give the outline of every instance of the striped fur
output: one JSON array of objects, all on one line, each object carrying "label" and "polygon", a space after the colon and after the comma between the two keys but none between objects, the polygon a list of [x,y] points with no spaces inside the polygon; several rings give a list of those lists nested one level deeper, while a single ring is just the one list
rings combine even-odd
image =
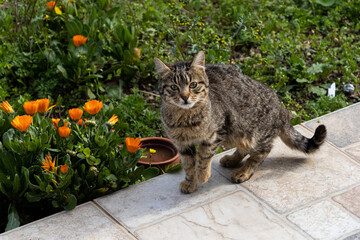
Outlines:
[{"label": "striped fur", "polygon": [[[203,183],[207,182],[211,174],[211,161],[220,145],[236,146],[237,150],[233,155],[222,158],[220,162],[225,167],[238,167],[233,172],[232,181],[238,183],[248,180],[270,152],[274,138],[278,136],[290,147],[310,154],[320,147],[326,136],[326,129],[324,125],[319,126],[313,137],[309,139],[303,136],[292,127],[287,110],[282,106],[275,93],[271,89],[248,77],[239,73],[236,68],[230,65],[205,65],[205,57],[203,52],[199,52],[191,62],[180,62],[168,65],[155,58],[155,67],[159,77],[159,91],[162,99],[161,114],[164,127],[169,138],[173,140],[181,155],[181,159],[186,174],[185,179],[180,185],[181,192],[188,193],[195,191],[198,182]],[[239,166],[241,161],[249,155],[244,165]]]}]

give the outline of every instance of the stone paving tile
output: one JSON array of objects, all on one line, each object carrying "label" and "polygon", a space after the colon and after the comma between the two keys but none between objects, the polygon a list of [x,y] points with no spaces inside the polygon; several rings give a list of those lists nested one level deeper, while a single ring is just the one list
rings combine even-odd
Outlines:
[{"label": "stone paving tile", "polygon": [[329,114],[319,118],[310,121],[303,124],[310,129],[314,131],[317,126],[321,123],[326,125],[328,132],[328,136],[327,140],[335,144],[338,148],[343,148],[349,145],[360,142],[359,126],[360,120],[360,103],[352,105],[351,106]]},{"label": "stone paving tile", "polygon": [[94,203],[89,202],[75,208],[74,210],[61,212],[32,223],[23,226],[2,234],[0,236],[0,240],[24,240],[33,239],[31,240],[40,239],[74,239],[78,240],[82,239],[87,240],[107,239],[109,240],[113,239],[134,240],[135,238],[126,231],[95,206]]},{"label": "stone paving tile", "polygon": [[234,191],[238,188],[225,178],[215,171],[213,171],[210,181],[204,185],[198,185],[198,190],[191,194],[184,194],[179,191],[179,183],[183,180],[185,175],[184,170],[179,172],[171,174],[166,174],[149,180],[118,192],[95,200],[99,204],[118,221],[129,229],[133,229],[145,224],[151,223],[171,214],[179,213],[191,207],[230,192]]},{"label": "stone paving tile", "polygon": [[[329,144],[325,143],[317,153],[310,155],[306,155],[300,152],[290,149],[279,139],[277,139],[271,152],[268,157],[254,174],[250,180],[239,185],[248,189],[258,197],[268,203],[275,210],[280,213],[284,213],[290,210],[305,204],[318,198],[326,196],[336,191],[360,182],[360,166],[355,163],[348,158]],[[213,161],[213,168],[217,169],[223,175],[230,179],[232,170],[226,169],[220,166],[219,161]],[[299,126],[295,128],[305,135],[309,137],[311,134]]]},{"label": "stone paving tile", "polygon": [[212,202],[170,218],[136,231],[135,235],[141,239],[146,240],[190,239],[193,240],[199,239],[214,240],[228,239],[245,240],[253,239],[264,240],[274,239],[278,240],[299,239],[308,239],[286,225],[283,221],[270,212],[244,192],[240,191],[230,195],[223,197]]},{"label": "stone paving tile", "polygon": [[353,235],[345,238],[342,240],[360,240],[360,233],[357,233]]},{"label": "stone paving tile", "polygon": [[360,142],[353,144],[348,146],[344,148],[341,149],[346,152],[348,154],[353,158],[359,161],[360,163]]},{"label": "stone paving tile", "polygon": [[333,198],[333,200],[334,200],[339,203],[345,208],[352,213],[360,218],[360,186],[358,186],[344,193]]},{"label": "stone paving tile", "polygon": [[360,222],[347,213],[343,211],[329,201],[326,200],[306,208],[290,214],[287,218],[311,236],[316,239],[321,239],[328,240],[337,239],[342,236],[358,229],[360,230]]}]

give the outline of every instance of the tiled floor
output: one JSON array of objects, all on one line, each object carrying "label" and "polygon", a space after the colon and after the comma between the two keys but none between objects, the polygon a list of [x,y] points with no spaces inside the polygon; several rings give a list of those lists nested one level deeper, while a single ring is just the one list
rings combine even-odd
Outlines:
[{"label": "tiled floor", "polygon": [[243,184],[235,185],[230,182],[231,170],[220,167],[219,160],[224,154],[230,154],[233,150],[217,155],[213,162],[212,175],[208,183],[201,185],[195,193],[188,195],[180,193],[178,186],[185,173],[166,174],[77,207],[75,210],[60,213],[10,231],[0,235],[0,239],[139,239],[144,240],[157,239],[247,239],[317,239],[360,240],[360,103],[349,107],[311,121],[296,127],[298,131],[307,136],[311,136],[317,125],[324,124],[328,127],[328,139],[319,152],[312,155],[307,155],[288,149],[278,138],[271,153],[251,179]]}]

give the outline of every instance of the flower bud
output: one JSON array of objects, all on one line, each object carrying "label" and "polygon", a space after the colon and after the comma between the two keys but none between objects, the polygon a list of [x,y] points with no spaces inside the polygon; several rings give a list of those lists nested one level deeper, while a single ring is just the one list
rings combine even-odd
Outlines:
[{"label": "flower bud", "polygon": [[70,156],[75,157],[77,155],[76,152],[68,149],[66,151],[66,154],[67,152]]},{"label": "flower bud", "polygon": [[91,166],[89,169],[89,171],[90,171],[94,174],[95,178],[97,175],[98,177],[99,171],[95,166]]},{"label": "flower bud", "polygon": [[85,124],[90,127],[94,127],[98,124],[95,123],[97,122],[93,120],[88,120],[84,122],[86,123]]},{"label": "flower bud", "polygon": [[109,182],[109,186],[113,189],[117,189],[118,186],[115,180],[110,180]]}]

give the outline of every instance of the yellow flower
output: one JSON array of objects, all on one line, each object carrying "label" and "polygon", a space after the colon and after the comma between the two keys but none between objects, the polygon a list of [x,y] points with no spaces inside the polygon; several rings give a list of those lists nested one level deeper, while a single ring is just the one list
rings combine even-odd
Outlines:
[{"label": "yellow flower", "polygon": [[85,44],[88,38],[81,35],[76,35],[74,36],[73,37],[73,42],[76,47],[78,47],[82,44]]},{"label": "yellow flower", "polygon": [[81,119],[81,118],[83,114],[83,110],[82,110],[78,108],[72,108],[74,109],[70,109],[69,112],[70,118],[75,121]]},{"label": "yellow flower", "polygon": [[127,149],[129,152],[134,153],[140,148],[141,144],[141,143],[140,139],[136,138],[136,139],[128,137],[125,140]]},{"label": "yellow flower", "polygon": [[115,125],[117,123],[118,119],[118,118],[114,113],[112,116],[108,121],[109,122],[113,125]]},{"label": "yellow flower", "polygon": [[50,18],[48,17],[50,16],[46,15],[45,14],[44,19],[48,20]]},{"label": "yellow flower", "polygon": [[27,130],[32,122],[33,117],[28,115],[24,115],[20,116],[16,116],[11,123],[13,127],[14,127],[20,131],[23,132],[27,131]]},{"label": "yellow flower", "polygon": [[61,15],[62,13],[62,12],[58,6],[55,6],[54,11],[55,9],[55,13],[58,15]]},{"label": "yellow flower", "polygon": [[43,172],[46,171],[50,172],[51,173],[56,173],[57,169],[55,166],[55,161],[56,157],[53,161],[50,155],[48,155],[45,157],[45,161],[43,162],[42,163],[43,166],[40,166],[44,169]]},{"label": "yellow flower", "polygon": [[57,105],[54,105],[49,108],[50,100],[46,98],[44,99],[40,99],[36,101],[38,104],[38,111],[39,113],[43,113],[51,109]]},{"label": "yellow flower", "polygon": [[38,102],[36,101],[27,101],[29,102],[25,102],[23,105],[25,112],[30,115],[34,115],[38,110]]},{"label": "yellow flower", "polygon": [[10,113],[14,112],[13,108],[12,107],[7,101],[3,101],[0,106],[4,109],[5,112],[9,114]]},{"label": "yellow flower", "polygon": [[103,107],[103,103],[96,100],[93,100],[86,102],[84,107],[83,108],[86,112],[92,115],[94,115],[98,113],[101,109]]},{"label": "yellow flower", "polygon": [[156,152],[156,150],[151,148],[149,150],[151,154],[157,153]]},{"label": "yellow flower", "polygon": [[71,131],[72,130],[68,127],[64,126],[60,127],[59,126],[58,130],[60,137],[65,138],[67,138],[69,135]]}]

